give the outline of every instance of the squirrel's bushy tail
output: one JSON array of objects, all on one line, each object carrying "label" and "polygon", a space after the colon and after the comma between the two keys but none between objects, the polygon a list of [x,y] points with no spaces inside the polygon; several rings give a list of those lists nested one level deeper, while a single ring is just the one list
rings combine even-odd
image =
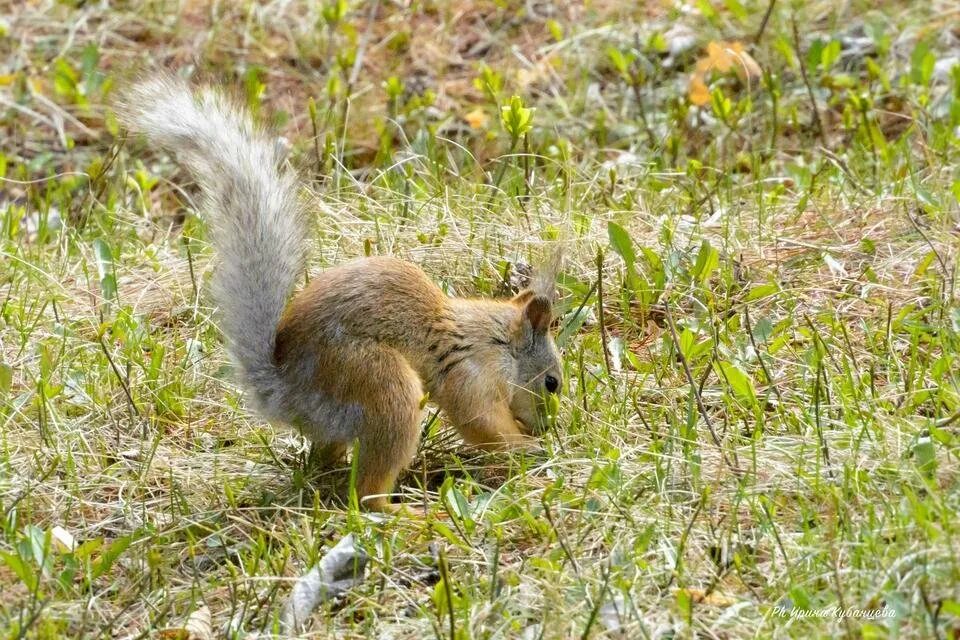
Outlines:
[{"label": "squirrel's bushy tail", "polygon": [[122,121],[133,130],[144,133],[152,143],[176,154],[179,162],[193,174],[203,193],[202,205],[220,263],[213,278],[214,298],[220,310],[220,324],[232,355],[243,370],[244,379],[269,414],[270,398],[282,388],[274,361],[275,334],[282,313],[305,260],[305,217],[294,177],[280,167],[282,159],[278,142],[257,129],[247,114],[213,89],[192,90],[184,81],[167,76],[135,84],[124,96],[117,110]]}]

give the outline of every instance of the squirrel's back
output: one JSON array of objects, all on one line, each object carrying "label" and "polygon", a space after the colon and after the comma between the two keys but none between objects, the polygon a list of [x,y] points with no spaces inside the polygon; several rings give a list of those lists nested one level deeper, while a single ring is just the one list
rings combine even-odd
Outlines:
[{"label": "squirrel's back", "polygon": [[266,414],[272,414],[270,397],[284,389],[274,359],[276,329],[296,280],[304,268],[306,221],[294,177],[281,167],[282,159],[277,142],[258,130],[248,115],[215,90],[203,89],[194,92],[185,82],[168,75],[134,85],[125,95],[117,112],[129,128],[144,133],[150,141],[177,155],[179,162],[186,167],[200,186],[203,196],[202,206],[220,262],[212,280],[214,299],[219,308],[220,324],[233,357],[242,370],[244,381],[252,388]]}]

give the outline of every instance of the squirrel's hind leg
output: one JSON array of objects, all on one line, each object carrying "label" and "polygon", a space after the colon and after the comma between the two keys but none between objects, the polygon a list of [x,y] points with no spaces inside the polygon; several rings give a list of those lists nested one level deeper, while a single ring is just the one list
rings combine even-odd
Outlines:
[{"label": "squirrel's hind leg", "polygon": [[308,434],[315,442],[316,456],[325,462],[334,462],[348,450],[355,439],[358,443],[356,491],[364,509],[384,511],[390,509],[389,495],[400,472],[410,464],[418,449],[423,388],[419,377],[404,357],[394,349],[370,340],[343,340],[334,344],[322,344],[314,353],[315,363],[303,378],[316,380],[313,394],[307,393],[298,396],[298,401],[311,408],[309,423],[316,426]]},{"label": "squirrel's hind leg", "polygon": [[391,511],[389,496],[398,475],[410,464],[416,453],[420,439],[421,405],[423,394],[422,383],[408,362],[398,353],[389,348],[377,347],[374,353],[368,351],[359,359],[366,374],[366,390],[361,427],[358,431],[357,492],[363,508],[378,511]]}]

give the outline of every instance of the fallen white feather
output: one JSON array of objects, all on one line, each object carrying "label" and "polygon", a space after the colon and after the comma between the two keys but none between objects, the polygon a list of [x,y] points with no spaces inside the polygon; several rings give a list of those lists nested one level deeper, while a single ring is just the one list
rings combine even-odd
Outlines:
[{"label": "fallen white feather", "polygon": [[282,615],[281,622],[286,633],[296,633],[307,620],[317,605],[336,596],[357,585],[362,581],[367,560],[367,554],[356,545],[353,534],[349,534],[342,539],[306,574],[300,578],[294,586]]}]

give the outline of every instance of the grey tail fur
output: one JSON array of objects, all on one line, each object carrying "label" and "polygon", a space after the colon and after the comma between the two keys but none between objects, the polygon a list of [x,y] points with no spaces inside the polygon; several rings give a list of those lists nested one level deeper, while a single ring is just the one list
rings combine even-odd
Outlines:
[{"label": "grey tail fur", "polygon": [[151,142],[177,155],[179,162],[191,172],[203,191],[203,208],[220,262],[213,279],[214,298],[220,310],[220,324],[232,356],[242,369],[244,381],[254,392],[262,410],[269,414],[283,386],[274,360],[275,332],[298,275],[303,271],[306,254],[306,227],[303,203],[299,199],[295,177],[280,168],[282,157],[278,143],[256,128],[248,115],[225,97],[212,89],[192,90],[184,81],[167,76],[135,84],[125,95],[117,109],[121,119],[130,129],[144,133]]}]

